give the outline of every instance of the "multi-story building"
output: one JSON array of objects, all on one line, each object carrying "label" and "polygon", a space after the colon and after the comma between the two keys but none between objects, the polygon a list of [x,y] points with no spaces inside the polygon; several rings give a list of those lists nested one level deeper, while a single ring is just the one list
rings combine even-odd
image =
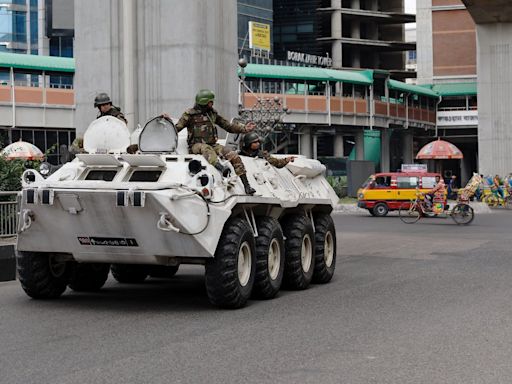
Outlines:
[{"label": "multi-story building", "polygon": [[74,0],[5,0],[0,5],[0,51],[15,53],[69,57],[73,57],[74,15]]},{"label": "multi-story building", "polygon": [[[478,117],[477,94],[476,31],[476,26],[462,1],[458,0],[418,0],[417,5],[417,83],[429,86],[440,94],[442,98],[438,106],[436,135],[453,143],[464,153],[463,161],[454,160],[442,162],[446,176],[456,174],[463,182],[471,176],[472,172],[478,170]],[[432,138],[419,139],[419,143],[424,143]]]},{"label": "multi-story building", "polygon": [[[240,57],[250,57],[251,53],[249,46],[249,22],[251,21],[266,24],[270,26],[271,32],[273,28],[273,0],[237,0],[237,9],[238,17],[237,15],[238,31],[238,49]],[[271,37],[271,46],[272,48],[272,34]],[[271,48],[270,54],[273,52]]]},{"label": "multi-story building", "polygon": [[332,58],[332,66],[336,68],[368,68],[389,70],[397,76],[412,76],[405,73],[405,51],[415,49],[415,42],[405,42],[404,24],[416,21],[414,15],[405,13],[403,0],[295,0],[274,0],[274,38],[275,58],[286,59],[288,51],[299,51],[304,53]]}]

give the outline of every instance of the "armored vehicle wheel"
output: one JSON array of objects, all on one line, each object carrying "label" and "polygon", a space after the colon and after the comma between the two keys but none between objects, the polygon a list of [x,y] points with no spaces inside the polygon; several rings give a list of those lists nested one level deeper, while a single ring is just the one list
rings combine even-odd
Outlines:
[{"label": "armored vehicle wheel", "polygon": [[148,272],[150,277],[157,278],[170,278],[174,276],[177,272],[179,268],[179,264],[178,266],[159,266],[156,265],[152,266],[148,266]]},{"label": "armored vehicle wheel", "polygon": [[213,259],[208,261],[206,265],[206,276],[205,280],[206,288],[209,299],[212,304],[227,308],[239,308],[245,305],[251,294],[254,283],[256,269],[255,242],[252,230],[245,220],[237,217],[229,220],[225,225],[222,233]]},{"label": "armored vehicle wheel", "polygon": [[118,282],[123,283],[130,283],[132,284],[141,283],[145,280],[148,275],[147,267],[144,265],[118,264],[112,264],[111,271],[113,276]]},{"label": "armored vehicle wheel", "polygon": [[291,289],[301,290],[309,287],[314,273],[314,240],[315,238],[312,225],[310,220],[307,216],[294,214],[286,217],[282,225],[286,241],[285,242],[286,257],[285,258],[284,281],[285,286]]},{"label": "armored vehicle wheel", "polygon": [[96,291],[102,288],[108,277],[110,266],[109,264],[95,263],[86,263],[82,264],[76,264],[73,271],[70,281],[69,286],[73,291]]},{"label": "armored vehicle wheel", "polygon": [[59,297],[64,292],[69,281],[72,271],[71,262],[63,261],[59,259],[58,255],[45,253],[16,251],[17,261],[17,270],[21,285],[26,294],[31,297],[37,299],[50,299]]},{"label": "armored vehicle wheel", "polygon": [[260,298],[267,299],[271,299],[275,297],[279,290],[282,282],[283,276],[285,255],[283,234],[279,222],[273,218],[269,217],[259,217],[256,223],[258,234],[256,240],[256,274],[254,288],[254,296]]},{"label": "armored vehicle wheel", "polygon": [[336,261],[336,233],[334,224],[331,215],[322,213],[315,216],[314,220],[315,228],[315,265],[313,277],[313,282],[318,283],[327,283],[333,278]]}]

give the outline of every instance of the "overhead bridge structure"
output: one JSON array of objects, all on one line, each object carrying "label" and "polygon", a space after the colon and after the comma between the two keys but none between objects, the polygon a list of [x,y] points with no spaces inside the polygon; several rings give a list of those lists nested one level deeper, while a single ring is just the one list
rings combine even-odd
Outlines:
[{"label": "overhead bridge structure", "polygon": [[[390,147],[400,147],[400,161],[411,162],[413,154],[413,137],[416,132],[435,136],[436,128],[436,108],[440,98],[438,93],[427,87],[411,85],[391,79],[386,71],[360,70],[334,70],[322,68],[280,66],[249,64],[245,69],[239,68],[239,75],[248,87],[240,87],[239,102],[249,109],[255,104],[258,98],[272,98],[279,97],[290,112],[285,118],[285,122],[293,128],[297,151],[309,157],[321,155],[346,156],[347,137],[352,137],[355,143],[357,159],[364,159],[364,130],[373,130],[381,134],[381,169],[388,169],[392,164],[390,159],[397,156]],[[73,86],[75,64],[73,59],[4,53],[0,53],[0,128],[10,141],[21,139],[31,142],[45,150],[56,144],[69,144],[75,136],[75,93]]]}]

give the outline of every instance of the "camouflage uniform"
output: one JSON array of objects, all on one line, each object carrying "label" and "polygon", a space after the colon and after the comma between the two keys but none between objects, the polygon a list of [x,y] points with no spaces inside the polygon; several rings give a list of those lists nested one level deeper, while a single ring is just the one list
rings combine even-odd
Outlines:
[{"label": "camouflage uniform", "polygon": [[214,109],[207,110],[197,105],[193,108],[189,109],[183,113],[176,126],[178,132],[185,128],[188,130],[188,144],[190,153],[197,154],[202,154],[210,164],[215,165],[218,161],[218,156],[222,155],[225,158],[230,161],[234,168],[237,175],[244,175],[246,171],[242,161],[236,152],[226,148],[217,143],[218,138],[217,125],[231,133],[246,133],[245,125],[235,123],[231,124]]},{"label": "camouflage uniform", "polygon": [[[108,111],[104,113],[100,112],[97,117],[97,119],[106,116],[112,116],[117,118],[127,124],[127,120],[124,115],[118,107],[112,106]],[[76,137],[72,143],[70,149],[70,153],[74,154],[81,153],[85,153],[85,150],[83,148],[83,137]]]},{"label": "camouflage uniform", "polygon": [[125,123],[128,124],[128,122],[124,115],[121,111],[121,109],[115,106],[112,106],[108,111],[104,113],[100,112],[97,117],[98,118],[100,118],[106,116],[112,116],[117,118],[121,120]]},{"label": "camouflage uniform", "polygon": [[241,149],[239,153],[240,155],[245,156],[257,158],[261,158],[265,159],[268,163],[277,168],[282,168],[288,164],[291,161],[286,158],[276,158],[272,156],[266,151],[259,150],[250,152],[245,149]]}]

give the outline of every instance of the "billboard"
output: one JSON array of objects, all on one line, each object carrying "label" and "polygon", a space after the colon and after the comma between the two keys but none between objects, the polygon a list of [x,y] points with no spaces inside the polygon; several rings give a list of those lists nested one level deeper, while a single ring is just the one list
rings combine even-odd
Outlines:
[{"label": "billboard", "polygon": [[257,49],[261,50],[270,51],[271,47],[271,33],[270,26],[271,25],[257,22],[251,21],[249,23],[249,45],[250,49]]}]

